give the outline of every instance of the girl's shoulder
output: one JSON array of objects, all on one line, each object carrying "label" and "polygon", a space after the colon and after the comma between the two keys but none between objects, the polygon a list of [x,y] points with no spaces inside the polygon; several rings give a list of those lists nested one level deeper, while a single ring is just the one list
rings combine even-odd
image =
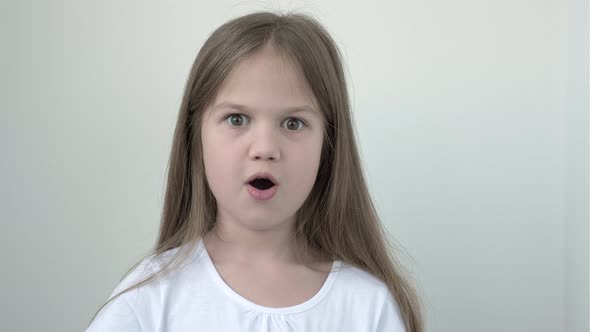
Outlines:
[{"label": "girl's shoulder", "polygon": [[[111,297],[115,296],[120,292],[147,279],[151,279],[150,277],[154,276],[159,272],[166,268],[173,260],[178,252],[183,247],[176,247],[158,254],[153,253],[144,258],[129,269],[112,292]],[[152,282],[148,282],[141,286],[144,290],[157,287],[162,278],[168,278],[170,274],[164,273],[159,273],[160,277],[156,276]],[[140,287],[129,290],[127,297],[135,297],[140,291]],[[180,262],[185,264],[193,261],[194,255],[186,256],[187,259]],[[174,273],[174,269],[169,269],[170,273]]]},{"label": "girl's shoulder", "polygon": [[334,294],[338,296],[343,296],[347,298],[355,298],[361,302],[368,301],[372,304],[379,303],[383,303],[387,301],[391,301],[394,297],[386,283],[377,277],[367,271],[345,262],[340,262],[337,275],[333,287]]},{"label": "girl's shoulder", "polygon": [[166,274],[159,274],[163,277],[150,278],[167,266],[180,248],[175,248],[159,254],[151,254],[144,258],[129,269],[112,292],[108,300],[105,304],[99,311],[89,327],[86,331],[126,331],[133,332],[142,330],[140,320],[143,324],[145,317],[149,316],[149,310],[154,303],[158,303],[158,296],[170,281],[167,279],[176,277],[174,273]]},{"label": "girl's shoulder", "polygon": [[[350,302],[350,306],[356,306],[360,311],[368,308],[372,311],[380,313],[379,326],[397,326],[393,329],[378,328],[379,331],[385,330],[406,331],[403,327],[400,310],[399,306],[393,294],[386,283],[372,274],[358,267],[342,262],[341,266],[334,289],[335,300],[342,303],[346,303]],[[392,312],[396,312],[396,315],[391,315]]]},{"label": "girl's shoulder", "polygon": [[364,270],[346,262],[340,262],[338,270],[338,279],[343,283],[360,287],[363,291],[370,290],[379,292],[384,291],[388,289],[387,285],[383,281],[367,271]]}]

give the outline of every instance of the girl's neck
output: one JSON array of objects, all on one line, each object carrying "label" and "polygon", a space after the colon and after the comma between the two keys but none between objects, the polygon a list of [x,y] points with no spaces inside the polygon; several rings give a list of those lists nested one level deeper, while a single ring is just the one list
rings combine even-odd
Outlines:
[{"label": "girl's neck", "polygon": [[275,230],[263,231],[239,230],[234,227],[219,227],[217,223],[210,232],[204,236],[203,241],[208,252],[214,262],[221,264],[228,263],[238,263],[267,265],[284,264],[297,264],[298,259],[295,253],[296,247],[294,239],[294,232],[286,230]]}]

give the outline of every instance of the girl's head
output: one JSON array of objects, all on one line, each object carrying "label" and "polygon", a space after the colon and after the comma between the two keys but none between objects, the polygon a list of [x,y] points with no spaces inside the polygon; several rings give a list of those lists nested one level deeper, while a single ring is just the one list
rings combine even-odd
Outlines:
[{"label": "girl's head", "polygon": [[[318,22],[306,15],[294,14],[281,15],[263,12],[239,17],[224,24],[211,34],[197,56],[187,82],[174,135],[159,239],[153,251],[154,258],[171,249],[178,248],[171,260],[155,274],[112,297],[110,301],[123,293],[152,281],[159,275],[172,270],[189,256],[197,240],[212,230],[219,212],[229,215],[253,228],[274,227],[288,219],[293,222],[297,247],[302,256],[312,253],[331,260],[338,259],[369,272],[386,283],[397,301],[408,331],[423,331],[423,326],[418,296],[399,263],[374,207],[365,182],[355,140],[344,73],[339,52],[332,38]],[[244,189],[249,176],[261,171],[271,173],[278,183],[278,191],[273,199],[257,205],[252,204]]]},{"label": "girl's head", "polygon": [[[294,222],[294,216],[308,196],[315,182],[320,162],[324,136],[324,116],[298,64],[269,40],[254,52],[235,64],[207,108],[203,112],[201,123],[201,144],[207,182],[217,204],[217,221],[228,216],[235,222],[244,223],[247,228],[259,230],[286,226],[289,230]],[[248,192],[251,176],[264,171],[273,179],[275,193],[270,200],[257,200]]]},{"label": "girl's head", "polygon": [[[317,248],[318,240],[312,239],[321,235],[316,221],[339,204],[339,195],[346,196],[353,190],[345,178],[352,175],[351,169],[359,170],[354,159],[356,152],[351,123],[345,79],[338,51],[328,33],[315,21],[303,15],[290,15],[282,16],[269,13],[254,13],[228,22],[213,32],[197,56],[186,89],[175,139],[175,147],[184,151],[192,164],[185,166],[196,185],[192,186],[193,203],[197,206],[202,202],[204,218],[190,218],[204,221],[197,237],[211,230],[217,213],[227,213],[254,227],[272,227],[286,219],[295,219],[296,235],[302,254],[309,248]],[[246,189],[247,178],[259,171],[271,173],[277,181],[277,193],[273,199],[263,204],[252,204]],[[197,207],[190,213],[200,213]]]}]

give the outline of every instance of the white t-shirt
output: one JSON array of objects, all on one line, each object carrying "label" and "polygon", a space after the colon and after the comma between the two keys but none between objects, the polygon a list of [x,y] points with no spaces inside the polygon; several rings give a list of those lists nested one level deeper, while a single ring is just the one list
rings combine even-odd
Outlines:
[{"label": "white t-shirt", "polygon": [[[294,331],[300,332],[309,331],[377,331],[400,332],[405,331],[397,303],[384,283],[369,273],[338,260],[334,261],[331,271],[322,287],[314,296],[303,303],[291,307],[273,308],[256,304],[243,297],[228,286],[217,272],[203,243],[201,239],[188,262],[158,280],[125,293],[104,307],[85,332],[112,332],[116,331],[135,332],[179,332]],[[128,286],[146,277],[154,268],[147,268],[146,259],[123,280],[112,293],[111,297]],[[177,248],[163,253],[162,258],[171,256]]]}]

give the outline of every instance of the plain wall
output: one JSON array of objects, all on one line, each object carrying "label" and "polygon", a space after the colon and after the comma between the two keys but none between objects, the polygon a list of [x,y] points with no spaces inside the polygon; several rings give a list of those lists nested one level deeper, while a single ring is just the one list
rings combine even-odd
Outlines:
[{"label": "plain wall", "polygon": [[335,37],[346,63],[358,140],[370,189],[383,222],[406,252],[399,253],[424,297],[427,331],[588,331],[588,126],[588,1],[483,0],[360,2],[322,1],[219,1],[213,2],[101,1],[28,1],[1,2],[0,110],[0,180],[1,260],[0,331],[82,331],[130,266],[152,247],[157,235],[165,187],[166,166],[182,93],[192,62],[208,35],[226,20],[256,10],[302,10],[317,17]]},{"label": "plain wall", "polygon": [[566,101],[567,105],[566,126],[566,158],[565,227],[565,331],[590,331],[589,322],[589,240],[589,205],[590,201],[589,192],[589,148],[588,143],[590,122],[589,111],[590,99],[589,95],[590,87],[589,51],[590,29],[589,19],[590,7],[588,1],[569,0],[568,65],[568,80]]}]

